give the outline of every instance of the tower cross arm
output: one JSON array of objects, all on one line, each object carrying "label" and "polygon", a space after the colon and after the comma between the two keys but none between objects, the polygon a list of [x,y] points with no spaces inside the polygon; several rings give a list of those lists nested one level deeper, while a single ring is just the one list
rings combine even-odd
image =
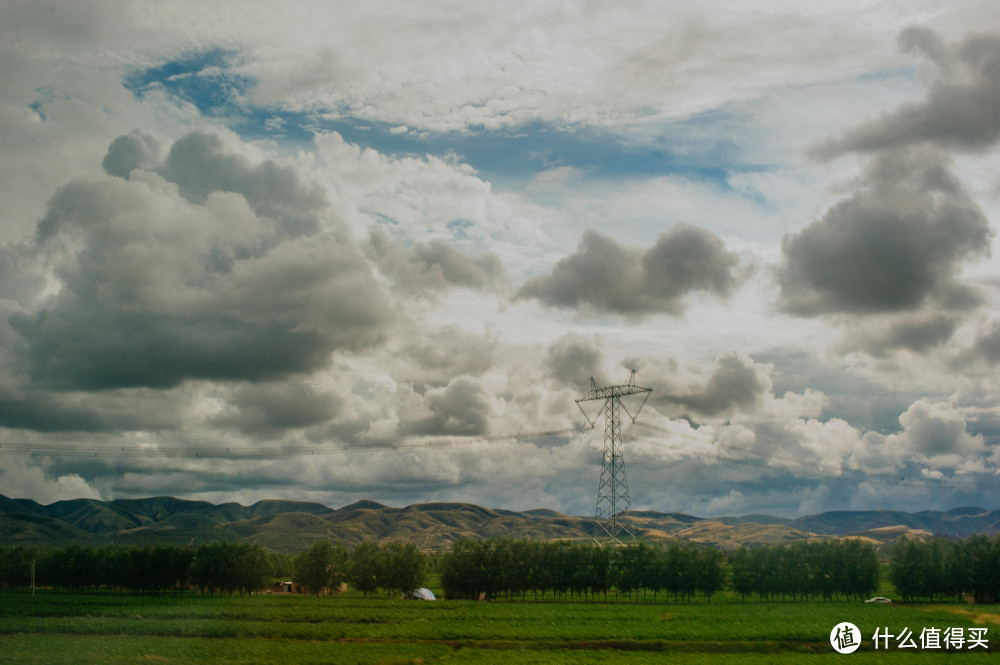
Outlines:
[{"label": "tower cross arm", "polygon": [[636,386],[633,384],[626,384],[624,385],[618,385],[599,387],[595,387],[588,393],[575,400],[576,402],[580,402],[601,399],[606,399],[610,397],[620,397],[644,393],[652,392],[652,388]]}]

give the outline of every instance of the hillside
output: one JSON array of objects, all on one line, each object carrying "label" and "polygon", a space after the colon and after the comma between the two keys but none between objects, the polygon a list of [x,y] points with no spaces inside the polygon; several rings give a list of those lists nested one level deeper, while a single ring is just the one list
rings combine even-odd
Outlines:
[{"label": "hillside", "polygon": [[[565,515],[545,508],[519,512],[459,503],[428,503],[396,508],[365,500],[335,510],[317,503],[265,500],[248,507],[235,503],[216,504],[165,497],[108,501],[86,499],[57,502],[49,505],[0,495],[0,544],[56,546],[109,543],[140,544],[162,542],[188,546],[218,540],[253,541],[279,551],[299,552],[321,538],[353,546],[363,541],[412,542],[427,550],[443,550],[458,539],[506,536],[518,538],[590,540],[594,525],[591,518]],[[687,540],[730,548],[820,537],[860,537],[877,544],[891,542],[904,535],[962,537],[977,533],[1000,533],[1000,512],[974,508],[960,508],[944,512],[838,511],[792,519],[760,515],[703,518],[677,513],[637,511],[630,515],[638,536],[649,541]]]}]

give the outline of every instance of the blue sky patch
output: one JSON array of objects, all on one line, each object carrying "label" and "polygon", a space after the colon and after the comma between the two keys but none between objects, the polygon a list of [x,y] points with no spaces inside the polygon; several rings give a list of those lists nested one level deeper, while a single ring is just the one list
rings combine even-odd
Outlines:
[{"label": "blue sky patch", "polygon": [[253,78],[237,72],[238,54],[220,48],[198,52],[156,66],[129,72],[122,83],[139,98],[154,88],[166,91],[194,105],[205,116],[226,119],[231,128],[247,140],[271,139],[285,144],[311,144],[315,132],[336,131],[347,141],[392,156],[456,156],[477,170],[480,176],[501,188],[521,188],[538,174],[559,167],[570,167],[593,178],[611,180],[666,176],[676,176],[709,183],[728,191],[731,173],[766,170],[767,166],[747,163],[734,139],[744,121],[736,111],[721,110],[663,124],[615,129],[560,126],[539,121],[501,130],[475,129],[446,133],[413,131],[399,132],[399,123],[382,123],[350,117],[334,121],[322,119],[317,113],[291,112],[280,109],[248,106],[245,102],[246,94],[256,83]]},{"label": "blue sky patch", "polygon": [[234,52],[221,49],[212,49],[191,54],[176,60],[169,61],[159,66],[130,71],[123,79],[123,85],[140,99],[149,90],[162,89],[192,104],[203,114],[209,116],[227,115],[237,108],[239,98],[256,83],[253,78],[234,71],[233,66],[237,56]]},{"label": "blue sky patch", "polygon": [[47,119],[47,117],[43,110],[43,101],[37,100],[29,104],[29,108],[43,121]]}]

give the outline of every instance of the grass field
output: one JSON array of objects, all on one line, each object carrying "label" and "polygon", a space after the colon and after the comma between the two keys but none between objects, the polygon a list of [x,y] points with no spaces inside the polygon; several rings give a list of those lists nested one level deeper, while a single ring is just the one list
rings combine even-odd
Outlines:
[{"label": "grass field", "polygon": [[[0,662],[106,664],[110,663],[341,663],[346,664],[463,663],[705,663],[842,662],[849,657],[853,662],[962,663],[996,662],[1000,646],[1000,606],[935,605],[868,605],[856,602],[746,602],[724,595],[709,603],[550,602],[404,601],[347,594],[326,598],[262,594],[250,597],[132,596],[109,594],[0,593]],[[920,650],[919,637],[922,628],[968,628],[986,627],[989,650]],[[829,644],[830,629],[844,620],[859,626],[865,639],[860,651],[847,656],[836,653]],[[874,650],[871,638],[876,628],[884,628],[894,635],[908,627],[917,639],[917,649],[902,649],[891,639],[888,650]]]}]

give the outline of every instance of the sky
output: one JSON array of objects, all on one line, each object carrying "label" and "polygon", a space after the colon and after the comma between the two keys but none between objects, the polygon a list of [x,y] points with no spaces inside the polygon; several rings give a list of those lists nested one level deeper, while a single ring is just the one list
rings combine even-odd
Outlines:
[{"label": "sky", "polygon": [[395,506],[437,501],[593,515],[605,442],[599,402],[576,403],[591,387],[635,382],[653,390],[634,423],[626,418],[622,442],[632,508],[708,516],[763,513],[791,517],[831,510],[997,508],[1000,467],[1000,259],[995,235],[1000,212],[1000,30],[1000,5],[992,1],[912,2],[532,1],[318,2],[58,2],[7,0],[0,8],[0,494],[46,502],[83,497],[109,499],[165,495],[211,501],[304,500],[339,507],[364,498]]}]

